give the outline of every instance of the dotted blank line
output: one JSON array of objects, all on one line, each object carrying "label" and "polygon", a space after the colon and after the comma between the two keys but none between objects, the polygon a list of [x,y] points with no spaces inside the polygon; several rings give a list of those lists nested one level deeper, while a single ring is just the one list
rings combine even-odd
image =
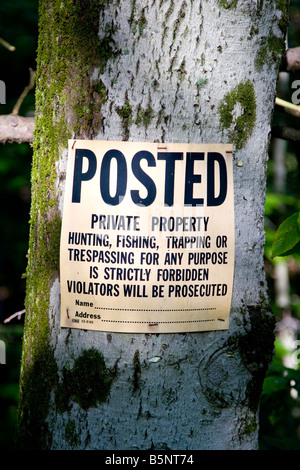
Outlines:
[{"label": "dotted blank line", "polygon": [[154,324],[164,324],[183,323],[191,323],[206,322],[210,322],[215,321],[215,319],[199,320],[178,321],[160,321],[154,322],[144,321],[140,321],[112,320],[102,319],[103,322],[107,322],[124,323],[131,323],[148,324],[151,326]]},{"label": "dotted blank line", "polygon": [[216,308],[206,308],[186,309],[131,309],[115,308],[95,307],[95,309],[115,311],[128,311],[147,312],[174,312],[183,311],[181,312],[189,311],[212,310],[216,310]]}]

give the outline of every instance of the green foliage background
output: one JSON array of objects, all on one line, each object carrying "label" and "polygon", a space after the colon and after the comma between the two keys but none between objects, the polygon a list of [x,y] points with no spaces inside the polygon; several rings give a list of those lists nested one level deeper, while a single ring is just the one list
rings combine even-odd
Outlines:
[{"label": "green foliage background", "polygon": [[[287,142],[284,153],[285,185],[280,191],[276,186],[276,173],[278,169],[274,154],[274,139],[272,139],[270,147],[268,168],[267,195],[265,209],[265,230],[266,234],[265,255],[265,267],[267,275],[272,310],[277,319],[277,331],[274,357],[265,380],[261,398],[260,421],[260,449],[279,450],[300,450],[300,347],[288,346],[279,333],[282,326],[292,324],[298,328],[295,332],[295,341],[300,340],[300,263],[298,213],[300,209],[300,175],[299,171],[300,157],[300,142]],[[279,263],[285,263],[288,269],[289,290],[288,294],[290,299],[289,306],[281,307],[276,300],[277,296],[275,278],[276,274],[275,267]],[[287,40],[287,48],[300,47],[300,0],[292,0],[290,10],[290,21]],[[300,118],[284,112],[282,108],[276,107],[273,120],[273,128],[279,126],[289,127],[300,130]],[[289,73],[286,83],[278,82],[277,96],[292,103],[292,95],[295,90],[291,87],[293,82],[300,79],[300,71]],[[292,355],[299,360],[299,364],[293,362],[293,367],[286,367],[286,359]]]},{"label": "green foliage background", "polygon": [[[0,144],[0,222],[0,339],[6,342],[6,365],[0,365],[0,449],[12,449],[18,399],[18,387],[23,328],[23,317],[4,324],[4,319],[24,308],[25,282],[22,276],[26,268],[26,256],[28,245],[30,198],[30,179],[32,150],[29,144]],[[300,367],[289,368],[284,365],[284,359],[290,352],[278,336],[275,345],[275,355],[265,380],[261,398],[260,421],[260,449],[300,450]],[[283,192],[278,193],[274,184],[276,168],[271,142],[268,169],[267,197],[265,210],[266,232],[265,264],[270,293],[271,307],[279,324],[285,313],[276,303],[276,295],[274,277],[274,268],[277,263],[285,261],[289,268],[290,296],[291,300],[289,311],[293,319],[300,322],[300,252],[284,258],[272,258],[272,247],[277,229],[287,218],[300,210],[300,190],[299,177],[300,143],[288,143],[285,151],[286,184]],[[0,79],[6,83],[7,101],[6,105],[0,105],[0,114],[7,114],[11,112],[16,101],[29,81],[29,67],[35,69],[38,28],[38,0],[2,0],[0,6],[0,36],[16,47],[15,52],[10,52],[0,45]],[[300,46],[300,0],[291,0],[291,17],[288,40],[288,47]],[[273,124],[300,129],[300,119],[284,113],[282,109],[276,107]],[[288,86],[283,90],[278,87],[278,96],[290,102],[292,93],[291,82],[300,79],[300,72],[290,74]],[[34,91],[24,101],[20,111],[20,115],[34,115]]]}]

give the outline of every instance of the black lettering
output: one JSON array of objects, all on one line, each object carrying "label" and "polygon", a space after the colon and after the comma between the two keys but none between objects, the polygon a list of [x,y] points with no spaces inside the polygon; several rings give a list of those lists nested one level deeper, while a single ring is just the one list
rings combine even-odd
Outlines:
[{"label": "black lettering", "polygon": [[132,162],[132,170],[134,175],[146,188],[148,193],[146,197],[142,198],[138,190],[132,190],[131,193],[132,200],[136,205],[147,206],[151,205],[155,199],[156,195],[156,187],[154,182],[142,169],[140,165],[141,160],[143,159],[147,160],[149,167],[155,167],[156,165],[155,158],[150,152],[146,151],[138,151],[134,156]]},{"label": "black lettering", "polygon": [[[75,156],[74,173],[73,182],[72,203],[80,203],[81,195],[81,185],[82,181],[87,181],[93,178],[96,172],[97,162],[95,154],[91,150],[85,149],[76,149]],[[83,157],[87,158],[89,163],[87,171],[84,173],[82,172],[83,166]]]},{"label": "black lettering", "polygon": [[172,206],[174,203],[174,191],[175,169],[175,160],[183,160],[183,153],[171,152],[161,153],[163,152],[158,152],[158,160],[166,160],[165,175],[165,191],[164,204],[167,206]]},{"label": "black lettering", "polygon": [[[213,153],[208,153],[207,170],[207,206],[218,206],[222,204],[226,198],[227,192],[227,172],[226,163],[223,156],[219,153],[215,153],[211,152]],[[219,167],[220,185],[219,195],[215,198],[215,162],[218,163]]]},{"label": "black lettering", "polygon": [[[108,151],[107,151],[103,158],[101,169],[100,180],[100,187],[101,193],[103,200],[106,204],[114,206],[119,204],[125,196],[127,185],[127,167],[125,158],[123,154],[119,150],[113,149]],[[116,192],[114,196],[111,196],[110,191],[109,182],[110,184],[110,172],[111,162],[113,158],[116,159],[117,165],[117,179]]]},{"label": "black lettering", "polygon": [[191,206],[203,206],[204,202],[203,198],[193,198],[193,185],[196,183],[201,183],[201,175],[198,174],[194,175],[194,162],[197,160],[204,160],[204,152],[199,153],[195,152],[187,152],[186,157],[187,155],[186,162],[186,169],[185,190],[184,205]]}]

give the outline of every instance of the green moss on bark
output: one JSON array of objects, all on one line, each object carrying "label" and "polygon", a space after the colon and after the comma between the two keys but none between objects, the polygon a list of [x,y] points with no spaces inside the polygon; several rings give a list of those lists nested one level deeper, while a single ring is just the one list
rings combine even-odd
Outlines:
[{"label": "green moss on bark", "polygon": [[122,124],[123,132],[123,141],[127,141],[129,137],[129,131],[131,123],[132,123],[133,105],[131,105],[128,98],[128,94],[126,92],[125,98],[125,102],[124,106],[120,107],[117,107],[116,110],[117,114],[120,116]]},{"label": "green moss on bark", "polygon": [[58,204],[59,191],[57,170],[60,157],[67,146],[68,137],[91,138],[98,130],[101,123],[101,108],[106,96],[106,91],[102,82],[93,82],[91,75],[95,67],[101,69],[112,54],[112,33],[108,31],[100,42],[98,34],[100,13],[106,1],[84,0],[48,1],[40,1],[39,18],[39,40],[37,56],[35,133],[33,146],[32,181],[32,194],[30,218],[30,237],[28,253],[26,307],[26,314],[20,388],[18,439],[17,446],[46,449],[50,446],[45,421],[47,416],[51,390],[56,387],[56,365],[50,343],[49,311],[50,291],[54,281],[58,277],[61,219]]},{"label": "green moss on bark", "polygon": [[110,369],[106,367],[103,355],[99,352],[92,348],[83,352],[82,355],[75,359],[73,368],[64,368],[62,372],[62,382],[60,382],[56,390],[56,404],[59,412],[69,411],[73,402],[78,404],[82,409],[86,410],[91,407],[94,407],[107,401],[112,383],[116,374],[116,369]]},{"label": "green moss on bark", "polygon": [[51,436],[46,419],[48,415],[49,402],[51,397],[51,391],[57,380],[57,367],[53,352],[50,347],[45,346],[47,342],[47,337],[40,336],[34,345],[35,349],[34,360],[28,365],[23,373],[20,390],[20,401],[16,439],[16,450],[48,450],[51,446]]},{"label": "green moss on bark", "polygon": [[243,313],[245,321],[246,332],[241,335],[237,334],[230,337],[227,343],[227,347],[239,353],[242,362],[245,367],[252,375],[252,379],[248,382],[248,386],[246,392],[246,398],[249,410],[256,414],[264,380],[267,369],[271,363],[274,351],[274,343],[275,339],[274,335],[275,321],[274,315],[267,310],[264,301],[261,305],[247,306]]},{"label": "green moss on bark", "polygon": [[142,109],[141,105],[140,107],[139,105],[137,111],[137,116],[135,121],[136,125],[142,125],[147,129],[151,122],[154,117],[155,114],[152,108],[150,103],[149,103],[146,109]]},{"label": "green moss on bark", "polygon": [[237,6],[238,0],[219,0],[219,5],[221,8],[228,9],[235,9]]},{"label": "green moss on bark", "polygon": [[238,150],[244,147],[254,128],[256,120],[256,102],[254,88],[249,79],[245,82],[240,84],[231,91],[226,94],[219,107],[219,111],[220,123],[224,129],[228,129],[231,142],[233,142],[237,150]]},{"label": "green moss on bark", "polygon": [[76,424],[73,420],[69,420],[66,425],[65,428],[65,438],[66,442],[70,445],[72,449],[76,448],[80,443],[80,437],[77,432],[76,429]]},{"label": "green moss on bark", "polygon": [[289,11],[290,1],[288,0],[276,0],[276,7],[281,13],[281,17],[279,21],[279,25],[283,32],[285,34],[289,24]]},{"label": "green moss on bark", "polygon": [[262,390],[263,381],[265,377],[267,369],[271,362],[274,351],[274,343],[275,339],[274,335],[275,321],[274,315],[269,312],[262,306],[248,306],[247,310],[249,311],[250,326],[246,335],[242,336],[239,340],[239,349],[243,363],[252,374],[252,380],[248,383],[247,398],[249,405],[249,409],[256,412]]},{"label": "green moss on bark", "polygon": [[274,35],[269,36],[271,37],[261,39],[261,44],[255,58],[255,64],[258,70],[261,70],[265,64],[269,67],[274,63],[281,61],[284,53],[285,48],[283,39]]}]

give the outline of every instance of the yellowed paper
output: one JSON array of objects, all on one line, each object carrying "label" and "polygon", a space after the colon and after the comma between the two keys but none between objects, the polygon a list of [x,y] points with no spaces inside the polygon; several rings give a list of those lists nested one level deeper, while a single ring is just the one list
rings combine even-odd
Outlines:
[{"label": "yellowed paper", "polygon": [[70,140],[63,213],[60,254],[61,310],[61,326],[66,327],[115,332],[158,333],[216,330],[228,329],[232,292],[234,261],[234,216],[232,146],[228,144],[170,144],[77,140]]}]

